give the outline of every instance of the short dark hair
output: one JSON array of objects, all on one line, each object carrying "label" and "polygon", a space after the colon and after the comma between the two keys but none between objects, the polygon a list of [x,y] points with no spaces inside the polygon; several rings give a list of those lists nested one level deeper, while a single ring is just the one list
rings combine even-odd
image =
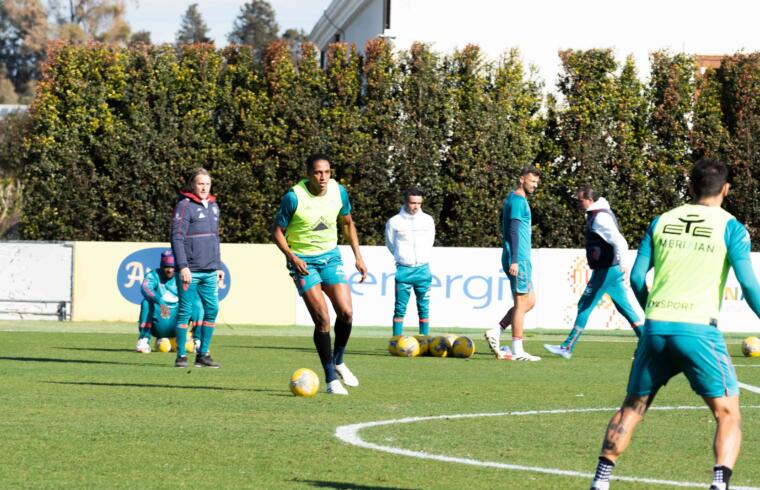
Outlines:
[{"label": "short dark hair", "polygon": [[695,163],[691,171],[690,178],[690,188],[695,198],[699,199],[718,195],[721,191],[728,178],[728,168],[722,161],[710,158],[702,158]]},{"label": "short dark hair", "polygon": [[416,187],[411,187],[407,189],[406,189],[404,193],[404,199],[405,203],[407,201],[409,197],[414,196],[424,197],[424,193],[423,192],[420,188]]},{"label": "short dark hair", "polygon": [[309,156],[306,160],[306,168],[307,172],[311,172],[315,163],[320,160],[324,160],[330,163],[329,158],[325,154],[319,153],[314,153]]},{"label": "short dark hair", "polygon": [[531,164],[532,165],[525,165],[522,169],[520,175],[520,177],[527,176],[525,175],[531,174],[538,177],[541,177],[541,172],[538,168]]},{"label": "short dark hair", "polygon": [[599,195],[594,188],[590,185],[585,185],[579,188],[578,193],[582,195],[586,199],[590,199],[595,202],[599,199]]}]

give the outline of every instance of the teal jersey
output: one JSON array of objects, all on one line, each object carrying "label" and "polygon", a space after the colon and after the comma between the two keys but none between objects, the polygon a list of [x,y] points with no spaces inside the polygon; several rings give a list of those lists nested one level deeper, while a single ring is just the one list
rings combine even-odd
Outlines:
[{"label": "teal jersey", "polygon": [[524,261],[530,261],[531,255],[531,211],[527,199],[513,191],[505,200],[502,208],[501,216],[502,243],[505,254],[505,259],[508,264],[517,263]]},{"label": "teal jersey", "polygon": [[142,284],[141,291],[144,298],[150,302],[155,304],[164,305],[171,307],[175,307],[178,302],[178,294],[176,278],[169,279],[163,278],[157,269],[148,272],[145,276]]}]

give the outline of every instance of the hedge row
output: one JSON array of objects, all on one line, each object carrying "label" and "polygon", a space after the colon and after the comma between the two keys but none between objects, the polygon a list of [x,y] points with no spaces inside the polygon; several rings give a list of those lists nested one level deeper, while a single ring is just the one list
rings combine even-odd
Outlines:
[{"label": "hedge row", "polygon": [[223,212],[223,239],[227,242],[264,242],[282,194],[303,175],[305,157],[318,150],[331,156],[337,177],[350,191],[362,244],[382,244],[384,222],[399,209],[403,188],[419,184],[426,192],[425,208],[438,222],[438,246],[498,246],[498,211],[523,164],[536,163],[545,175],[533,202],[535,247],[579,247],[582,218],[574,203],[574,188],[592,182],[613,204],[627,238],[635,245],[653,215],[686,199],[685,171],[694,157],[715,155],[732,164],[735,190],[728,207],[757,234],[759,157],[760,55],[739,54],[725,59],[720,69],[696,77],[692,58],[663,52],[651,56],[651,82],[642,84],[631,59],[620,68],[610,50],[568,51],[561,53],[563,69],[557,84],[559,96],[544,96],[543,85],[512,50],[496,62],[488,62],[474,45],[445,56],[419,44],[396,54],[384,40],[369,41],[363,58],[351,46],[331,45],[325,70],[319,67],[314,47],[306,43],[295,57],[286,43],[272,43],[260,63],[245,46],[217,50],[210,46],[117,48],[56,46],[52,51],[31,112],[31,132],[27,139],[23,180],[25,187],[23,234],[28,239],[126,240],[166,240],[171,210],[188,169],[201,165],[210,168]]}]

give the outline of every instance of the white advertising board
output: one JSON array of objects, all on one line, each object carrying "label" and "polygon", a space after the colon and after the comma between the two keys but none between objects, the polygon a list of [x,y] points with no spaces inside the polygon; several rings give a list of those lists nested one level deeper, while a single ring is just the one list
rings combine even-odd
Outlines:
[{"label": "white advertising board", "polygon": [[72,279],[72,248],[69,244],[61,243],[26,242],[0,242],[0,318],[6,319],[29,318],[40,318],[57,319],[58,309],[61,302],[66,303],[66,309],[70,310]]},{"label": "white advertising board", "polygon": [[[435,247],[430,264],[433,276],[430,304],[430,324],[434,327],[488,328],[495,325],[512,305],[509,282],[501,267],[501,249]],[[584,249],[534,249],[532,253],[533,281],[537,298],[536,308],[526,316],[526,328],[570,329],[574,322],[578,300],[591,274],[587,266]],[[359,275],[355,268],[353,255],[349,247],[340,246],[352,293],[355,326],[391,325],[394,305],[394,280],[395,266],[391,255],[385,247],[362,247],[362,253],[369,270],[368,279],[362,284],[358,283]],[[736,332],[760,332],[760,323],[743,300],[740,288],[734,276],[730,273],[724,293],[724,302],[720,322],[721,330]],[[588,329],[629,329],[628,322],[617,311],[609,297],[605,296],[593,312],[587,325]],[[300,325],[311,325],[311,320],[302,300],[296,300],[296,322]],[[414,327],[418,325],[415,301],[413,296],[407,308],[405,326]],[[752,254],[756,272],[760,270],[760,254]],[[631,251],[626,263],[630,267],[635,259],[635,251]]]}]

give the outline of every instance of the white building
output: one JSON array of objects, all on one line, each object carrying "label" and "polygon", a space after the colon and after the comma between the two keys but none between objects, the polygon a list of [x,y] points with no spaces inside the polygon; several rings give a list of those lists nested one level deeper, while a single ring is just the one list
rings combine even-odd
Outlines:
[{"label": "white building", "polygon": [[11,113],[19,111],[20,112],[25,112],[29,107],[25,105],[11,104],[0,104],[0,121],[7,115]]},{"label": "white building", "polygon": [[323,52],[332,41],[352,42],[362,49],[367,40],[379,36],[392,38],[397,49],[407,49],[415,41],[430,43],[436,51],[448,52],[471,43],[478,44],[489,58],[494,59],[515,46],[519,49],[525,62],[537,66],[541,77],[549,87],[554,86],[560,66],[557,51],[565,49],[613,48],[620,62],[629,54],[633,54],[641,74],[648,75],[648,53],[661,49],[698,54],[731,54],[740,50],[760,52],[760,36],[756,36],[757,20],[760,16],[760,3],[743,0],[724,0],[718,3],[701,0],[640,0],[636,1],[582,0],[575,1],[559,0],[469,0],[464,2],[452,0],[333,0],[310,33],[310,38]]}]

